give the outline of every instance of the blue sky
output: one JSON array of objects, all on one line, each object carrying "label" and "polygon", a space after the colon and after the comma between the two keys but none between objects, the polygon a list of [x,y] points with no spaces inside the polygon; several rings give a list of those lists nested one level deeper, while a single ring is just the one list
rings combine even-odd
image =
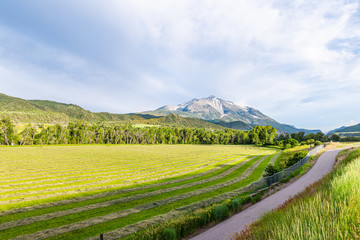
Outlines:
[{"label": "blue sky", "polygon": [[182,103],[191,99],[213,95],[243,105],[254,107],[278,121],[300,127],[327,130],[344,125],[360,123],[360,2],[348,0],[289,1],[255,0],[250,1],[228,0],[221,1],[213,0],[202,1],[176,0],[169,1],[107,0],[102,1],[34,0],[23,0],[0,1],[0,92],[25,99],[46,99],[77,104],[89,110],[123,113],[150,110],[166,105]]}]

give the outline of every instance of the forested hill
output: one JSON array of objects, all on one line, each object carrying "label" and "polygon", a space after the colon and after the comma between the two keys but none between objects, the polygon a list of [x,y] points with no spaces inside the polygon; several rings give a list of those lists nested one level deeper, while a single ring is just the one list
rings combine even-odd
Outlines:
[{"label": "forested hill", "polygon": [[356,124],[358,125],[348,126],[346,127],[344,126],[340,128],[331,131],[326,135],[329,135],[336,134],[341,137],[360,137],[360,124]]},{"label": "forested hill", "polygon": [[8,118],[15,123],[33,123],[66,124],[78,120],[95,123],[104,122],[118,122],[124,124],[142,124],[157,125],[175,127],[202,128],[223,129],[224,127],[199,119],[189,118],[184,118],[173,114],[164,117],[144,116],[145,117],[131,114],[113,114],[105,112],[95,113],[84,109],[79,106],[72,104],[67,104],[45,100],[26,100],[5,95],[6,94],[0,94],[0,119]]}]

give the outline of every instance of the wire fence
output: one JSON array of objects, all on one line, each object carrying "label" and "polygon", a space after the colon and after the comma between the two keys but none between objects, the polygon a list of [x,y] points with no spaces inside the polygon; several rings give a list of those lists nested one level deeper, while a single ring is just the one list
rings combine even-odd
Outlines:
[{"label": "wire fence", "polygon": [[251,195],[258,192],[259,191],[269,187],[274,184],[280,182],[281,180],[286,178],[301,167],[302,166],[309,161],[310,156],[314,155],[321,151],[324,147],[324,145],[320,145],[308,152],[308,154],[302,159],[293,165],[287,168],[280,172],[274,174],[274,175],[267,177],[262,178],[259,180],[250,184],[249,187],[249,194]]}]

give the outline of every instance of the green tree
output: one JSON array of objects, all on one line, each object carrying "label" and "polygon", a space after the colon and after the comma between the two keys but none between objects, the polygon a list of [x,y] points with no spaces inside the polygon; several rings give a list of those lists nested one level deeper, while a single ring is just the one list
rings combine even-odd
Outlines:
[{"label": "green tree", "polygon": [[9,145],[14,145],[16,137],[14,131],[14,126],[9,118],[5,118],[0,121],[0,141],[2,144]]}]

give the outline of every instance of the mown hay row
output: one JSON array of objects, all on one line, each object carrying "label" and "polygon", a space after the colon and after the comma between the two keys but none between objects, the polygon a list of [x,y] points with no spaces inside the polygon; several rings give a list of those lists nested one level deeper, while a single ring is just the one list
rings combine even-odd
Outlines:
[{"label": "mown hay row", "polygon": [[[12,214],[20,213],[28,211],[32,211],[38,209],[47,208],[57,206],[85,201],[94,199],[98,198],[102,198],[119,194],[142,190],[155,187],[159,187],[170,184],[178,183],[183,181],[187,181],[192,179],[204,176],[220,170],[225,166],[218,166],[208,171],[194,175],[191,175],[187,177],[151,184],[138,187],[121,189],[120,190],[110,191],[79,197],[63,200],[30,206],[15,209],[11,209],[0,212],[0,216],[4,216]],[[230,164],[233,162],[237,161],[237,159],[232,159],[226,164]]]},{"label": "mown hay row", "polygon": [[[162,223],[196,210],[197,209],[206,207],[213,203],[222,201],[228,199],[233,198],[243,193],[248,191],[248,185],[235,190],[228,192],[222,194],[215,197],[210,198],[197,202],[184,206],[177,208],[167,213],[153,217],[149,219],[144,220],[131,225],[126,226],[109,232],[104,232],[104,238],[110,240],[122,238],[146,228],[150,227],[157,224]],[[98,237],[91,237],[86,240],[94,240],[98,239]],[[257,162],[259,166],[262,163]]]},{"label": "mown hay row", "polygon": [[213,177],[194,182],[179,186],[170,188],[162,189],[133,196],[103,202],[89,205],[77,208],[70,209],[62,211],[59,211],[43,215],[33,217],[25,218],[13,221],[0,224],[0,231],[9,228],[30,224],[38,221],[42,221],[71,214],[77,213],[93,209],[100,208],[122,203],[144,198],[164,193],[186,188],[220,179],[232,173],[239,168],[248,161],[249,161],[255,157],[249,158],[241,162],[233,167],[222,173]]},{"label": "mown hay row", "polygon": [[271,159],[269,164],[274,165],[274,164],[276,160],[280,155],[282,152],[282,150],[279,150],[281,151],[277,151],[279,152]]},{"label": "mown hay row", "polygon": [[44,230],[31,234],[21,236],[14,238],[17,239],[31,238],[34,239],[43,239],[46,237],[50,237],[87,227],[102,223],[109,221],[127,216],[131,214],[137,213],[143,211],[155,208],[162,205],[168,204],[184,199],[201,194],[207,192],[212,191],[231,185],[244,179],[251,175],[252,171],[263,161],[266,159],[266,156],[259,160],[246,170],[242,175],[237,178],[230,181],[212,186],[207,188],[194,191],[187,193],[164,199],[139,206],[119,212],[115,212],[102,216],[90,218],[86,220],[63,226]]},{"label": "mown hay row", "polygon": [[[21,197],[22,201],[26,199],[26,196],[36,193],[37,196],[41,195],[44,193],[52,194],[63,190],[71,190],[80,188],[84,189],[85,187],[92,188],[105,185],[107,186],[118,187],[130,185],[135,181],[141,182],[140,179],[145,179],[149,182],[149,175],[151,175],[152,179],[159,179],[158,176],[162,176],[160,177],[163,178],[169,177],[169,175],[174,176],[181,175],[178,173],[184,174],[196,171],[206,167],[206,166],[211,165],[209,162],[204,163],[198,163],[175,167],[170,168],[170,170],[161,170],[152,172],[147,169],[145,174],[139,174],[139,172],[132,172],[132,174],[122,175],[120,178],[117,174],[113,177],[106,176],[106,179],[103,177],[95,182],[96,178],[92,178],[88,180],[80,182],[72,181],[60,183],[58,185],[54,184],[48,185],[41,185],[35,188],[18,188],[7,190],[0,191],[1,194],[3,194],[3,198],[0,198],[0,206],[3,199],[12,199],[16,198]],[[184,168],[191,168],[186,171]],[[53,187],[53,186],[62,185],[59,187]],[[51,187],[46,189],[47,186]],[[59,179],[60,182],[63,179]],[[122,182],[124,183],[117,183]]]},{"label": "mown hay row", "polygon": [[[49,179],[57,179],[57,181],[63,181],[69,178],[86,178],[92,176],[106,175],[106,173],[111,172],[118,172],[123,174],[128,173],[139,172],[151,170],[156,170],[160,168],[156,166],[155,162],[153,167],[140,167],[137,165],[132,168],[126,167],[125,169],[121,170],[118,169],[119,167],[124,168],[124,166],[117,166],[117,169],[112,169],[108,170],[104,169],[94,172],[94,174],[88,174],[87,170],[83,169],[79,172],[82,174],[74,174],[68,175],[70,174],[64,175],[59,175],[54,177],[53,173],[46,172],[46,175],[50,175]],[[209,159],[201,161],[197,160],[197,163],[192,163],[184,164],[181,162],[176,162],[178,163],[171,162],[167,165],[163,165],[162,168],[166,168],[169,167],[174,168],[178,168],[191,167],[195,165],[204,166],[215,164],[221,160],[228,157],[223,158]],[[25,185],[30,185],[34,182],[36,184],[47,180],[43,179],[40,181],[36,181],[35,178],[31,178],[27,179],[20,175],[16,179],[20,178],[23,180],[18,180],[13,182],[5,181],[0,182],[0,188],[4,187],[4,183],[11,186],[12,188],[17,186],[22,184],[20,183],[25,183]],[[29,179],[34,181],[28,181]],[[39,173],[36,175],[39,176]]]}]

